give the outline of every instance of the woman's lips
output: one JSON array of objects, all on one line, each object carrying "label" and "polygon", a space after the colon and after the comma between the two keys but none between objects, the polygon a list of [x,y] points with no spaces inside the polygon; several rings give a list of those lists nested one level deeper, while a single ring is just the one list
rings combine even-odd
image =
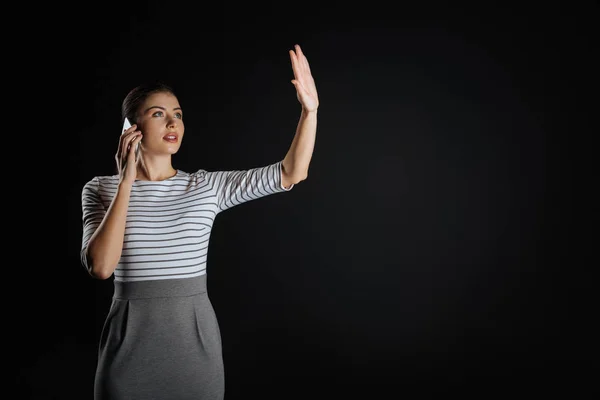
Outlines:
[{"label": "woman's lips", "polygon": [[179,140],[178,139],[177,135],[171,134],[165,136],[164,135],[163,140],[173,143],[175,143]]}]

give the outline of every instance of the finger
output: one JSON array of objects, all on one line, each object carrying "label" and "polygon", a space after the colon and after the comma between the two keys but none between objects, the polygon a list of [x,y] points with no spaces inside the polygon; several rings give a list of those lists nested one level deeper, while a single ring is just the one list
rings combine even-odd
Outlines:
[{"label": "finger", "polygon": [[294,53],[294,57],[295,63],[292,65],[295,70],[297,77],[300,77],[304,72],[304,65],[302,59],[302,53],[298,50],[298,46],[296,44],[295,47],[295,51],[291,51]]},{"label": "finger", "polygon": [[140,158],[139,155],[139,150],[140,143],[143,137],[141,134],[140,134],[138,138],[136,138],[134,145],[133,144],[134,148],[132,151],[134,159],[136,163],[138,162]]},{"label": "finger", "polygon": [[291,60],[294,77],[295,79],[299,79],[300,72],[299,69],[299,63],[296,55],[293,50],[289,50],[290,60]]},{"label": "finger", "polygon": [[[141,131],[137,130],[132,126],[124,131],[121,135],[120,138],[120,144],[123,143],[127,143],[128,140],[130,140],[132,134],[141,133]],[[123,147],[122,144],[121,147]]]},{"label": "finger", "polygon": [[135,163],[139,160],[136,160],[136,150],[138,143],[141,138],[139,135],[138,137],[134,138],[131,142],[127,149],[129,150],[127,152],[124,157],[123,162],[125,164]]},{"label": "finger", "polygon": [[123,135],[127,133],[129,133],[135,131],[137,127],[137,124],[133,124],[133,125],[123,131],[122,134]]},{"label": "finger", "polygon": [[142,135],[141,134],[137,134],[131,139],[129,143],[128,150],[131,151],[136,143],[140,141],[142,137]]},{"label": "finger", "polygon": [[309,65],[307,59],[300,46],[301,45],[295,45],[296,53],[298,57],[299,62],[302,66],[304,68],[308,71],[310,71]]},{"label": "finger", "polygon": [[310,66],[308,61],[306,57],[304,57],[304,66],[307,74],[311,74]]},{"label": "finger", "polygon": [[121,142],[126,143],[130,142],[135,136],[141,134],[141,131],[137,130],[135,130],[128,132],[124,132],[121,137]]},{"label": "finger", "polygon": [[124,158],[131,158],[135,151],[136,144],[141,140],[142,136],[143,135],[139,134],[134,137],[128,142],[127,151],[124,155]]},{"label": "finger", "polygon": [[126,152],[128,148],[127,144],[132,140],[132,135],[141,133],[141,131],[129,130],[132,128],[128,128],[125,132],[124,131],[120,138],[117,152],[122,158],[126,157]]},{"label": "finger", "polygon": [[122,130],[124,131],[122,132],[119,140],[118,147],[116,155],[118,157],[121,155],[123,146],[123,139],[125,136],[128,130],[132,128],[131,127],[127,129]]}]

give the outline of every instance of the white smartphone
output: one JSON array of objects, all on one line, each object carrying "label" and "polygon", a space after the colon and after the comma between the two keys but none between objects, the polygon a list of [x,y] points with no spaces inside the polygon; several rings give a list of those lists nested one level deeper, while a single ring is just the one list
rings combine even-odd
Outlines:
[{"label": "white smartphone", "polygon": [[[122,133],[127,129],[131,127],[131,125],[130,121],[126,118],[124,120],[123,129]],[[138,159],[139,151],[139,141],[136,145],[136,160]]]}]

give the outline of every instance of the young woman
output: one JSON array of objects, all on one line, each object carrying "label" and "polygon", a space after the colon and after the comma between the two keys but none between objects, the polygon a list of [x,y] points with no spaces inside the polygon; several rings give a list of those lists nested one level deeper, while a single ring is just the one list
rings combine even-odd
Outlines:
[{"label": "young woman", "polygon": [[116,155],[117,174],[110,176],[96,176],[85,184],[82,190],[82,215],[83,225],[81,261],[92,277],[99,279],[114,277],[114,295],[100,338],[94,393],[96,400],[178,399],[223,399],[225,391],[224,370],[219,326],[206,290],[206,262],[210,232],[217,214],[239,204],[273,194],[291,191],[294,185],[306,179],[315,141],[319,100],[308,62],[298,45],[289,52],[294,76],[293,82],[301,108],[301,116],[289,150],[283,159],[272,164],[247,170],[186,172],[173,168],[171,158],[180,148],[184,135],[184,112],[173,90],[164,84],[142,85],[132,90],[123,101],[122,114],[133,125],[121,134]]}]

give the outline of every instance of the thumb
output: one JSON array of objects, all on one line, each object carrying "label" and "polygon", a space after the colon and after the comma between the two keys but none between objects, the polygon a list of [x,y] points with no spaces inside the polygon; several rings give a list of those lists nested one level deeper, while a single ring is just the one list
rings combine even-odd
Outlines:
[{"label": "thumb", "polygon": [[138,150],[139,142],[141,138],[142,137],[138,136],[133,140],[132,141],[128,150],[127,160],[131,162],[132,163],[136,162],[137,150]]}]

